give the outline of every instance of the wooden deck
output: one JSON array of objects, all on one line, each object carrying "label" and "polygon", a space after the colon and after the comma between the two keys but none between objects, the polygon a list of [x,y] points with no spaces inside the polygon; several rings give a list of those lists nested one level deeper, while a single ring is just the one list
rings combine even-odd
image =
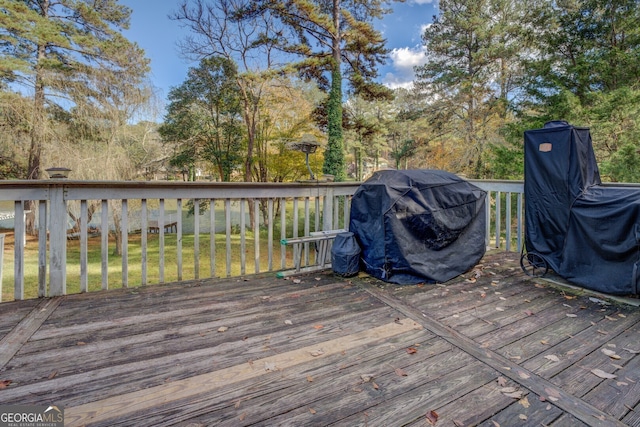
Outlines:
[{"label": "wooden deck", "polygon": [[[547,282],[526,277],[518,268],[518,254],[499,252],[486,255],[481,267],[444,285],[394,286],[364,276],[345,280],[326,271],[282,279],[267,274],[243,279],[205,280],[0,304],[0,403],[5,404],[53,404],[64,407],[67,426],[94,425],[179,426],[304,425],[436,426],[640,426],[640,308],[615,302],[604,303],[588,294],[578,296]],[[616,378],[600,378],[610,373]]]}]

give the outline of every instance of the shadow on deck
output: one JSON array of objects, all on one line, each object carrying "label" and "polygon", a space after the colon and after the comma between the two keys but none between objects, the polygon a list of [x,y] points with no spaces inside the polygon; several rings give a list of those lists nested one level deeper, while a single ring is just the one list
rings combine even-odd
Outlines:
[{"label": "shadow on deck", "polygon": [[640,426],[640,309],[576,294],[523,275],[518,266],[518,254],[497,252],[486,255],[480,267],[444,285],[396,286],[380,282],[365,275],[347,280],[325,272],[278,279],[271,274],[229,279],[195,281],[0,304],[0,401],[4,404],[52,404],[64,407],[66,426],[92,425],[183,426],[293,425],[450,426],[612,426],[621,425]]}]

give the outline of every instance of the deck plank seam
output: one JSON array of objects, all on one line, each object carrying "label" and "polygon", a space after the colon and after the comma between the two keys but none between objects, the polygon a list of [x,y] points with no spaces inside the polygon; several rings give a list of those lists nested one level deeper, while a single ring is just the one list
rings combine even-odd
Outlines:
[{"label": "deck plank seam", "polygon": [[49,317],[59,306],[65,297],[65,296],[45,299],[35,307],[0,341],[0,347],[2,350],[0,353],[0,369],[3,369],[6,365],[20,350],[29,339],[33,336]]}]

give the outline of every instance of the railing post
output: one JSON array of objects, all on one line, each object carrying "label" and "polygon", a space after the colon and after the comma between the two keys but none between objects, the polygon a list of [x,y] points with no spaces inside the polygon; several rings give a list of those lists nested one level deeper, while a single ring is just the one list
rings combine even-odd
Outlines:
[{"label": "railing post", "polygon": [[334,230],[333,217],[334,190],[331,186],[327,186],[327,190],[324,198],[323,209],[323,226],[322,230],[325,231]]},{"label": "railing post", "polygon": [[64,196],[65,188],[63,183],[51,183],[49,201],[50,207],[49,240],[50,257],[49,274],[49,296],[58,296],[66,294],[66,259],[67,229],[67,206]]}]

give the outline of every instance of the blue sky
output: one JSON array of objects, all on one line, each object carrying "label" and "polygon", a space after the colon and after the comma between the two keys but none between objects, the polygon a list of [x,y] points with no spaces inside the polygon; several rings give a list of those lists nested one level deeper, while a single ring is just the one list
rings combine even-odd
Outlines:
[{"label": "blue sky", "polygon": [[[120,0],[133,10],[129,30],[124,33],[128,39],[136,42],[146,51],[147,57],[151,59],[152,72],[150,77],[152,82],[160,91],[161,98],[165,100],[170,88],[182,83],[186,77],[188,68],[197,65],[189,62],[181,57],[177,48],[177,43],[186,34],[175,21],[171,21],[168,17],[177,7],[179,0]],[[379,69],[380,81],[390,87],[407,86],[413,78],[413,66],[418,65],[424,61],[424,54],[421,44],[422,29],[430,22],[437,9],[435,0],[407,0],[403,3],[397,3],[393,5],[394,12],[375,24],[387,40],[387,47],[392,50],[387,64]]]}]

